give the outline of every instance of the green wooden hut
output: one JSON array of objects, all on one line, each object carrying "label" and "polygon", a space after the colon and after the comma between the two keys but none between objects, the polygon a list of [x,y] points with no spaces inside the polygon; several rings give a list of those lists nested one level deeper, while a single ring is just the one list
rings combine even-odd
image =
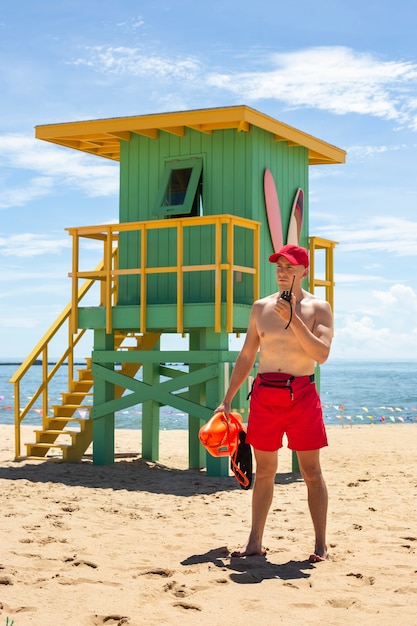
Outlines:
[{"label": "green wooden hut", "polygon": [[[143,408],[142,427],[142,456],[157,461],[159,452],[159,409],[165,404],[189,414],[189,467],[207,466],[208,474],[226,474],[228,460],[206,456],[197,439],[198,431],[221,399],[237,353],[229,350],[229,334],[245,332],[253,300],[276,290],[275,274],[267,260],[273,249],[265,201],[265,170],[271,173],[278,194],[284,239],[297,189],[304,192],[303,220],[298,242],[314,252],[318,247],[326,250],[326,277],[320,280],[310,275],[310,290],[321,284],[332,301],[334,243],[309,237],[308,166],[344,162],[346,152],[246,106],[227,107],[38,126],[36,138],[120,162],[120,207],[118,224],[67,228],[73,240],[71,301],[67,309],[13,377],[16,395],[21,380],[34,360],[41,358],[51,335],[68,320],[69,346],[63,358],[69,363],[69,384],[61,405],[50,408],[44,398],[43,428],[36,432],[36,442],[27,445],[27,456],[44,458],[59,453],[65,460],[78,461],[92,440],[94,463],[106,464],[114,461],[114,416],[117,411],[141,403]],[[77,379],[73,374],[73,350],[82,332],[94,330],[94,347]],[[182,365],[185,352],[160,350],[161,333],[189,334],[189,349],[186,353],[187,367]],[[93,240],[102,246],[98,266],[84,267],[82,250]],[[76,413],[89,392],[94,395],[87,419],[80,420]],[[20,457],[20,426],[26,412],[16,409],[16,456]],[[235,409],[247,414],[246,388],[236,398]],[[84,294],[96,285],[96,305],[83,305]],[[78,426],[69,443],[62,442],[69,425]],[[38,395],[44,394],[51,373],[45,368],[45,383]]]}]

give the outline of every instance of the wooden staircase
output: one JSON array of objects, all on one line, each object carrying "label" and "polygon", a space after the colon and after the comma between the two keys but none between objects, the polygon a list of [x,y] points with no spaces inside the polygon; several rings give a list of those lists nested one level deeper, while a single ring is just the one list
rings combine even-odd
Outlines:
[{"label": "wooden staircase", "polygon": [[[89,418],[91,403],[86,403],[87,398],[91,398],[94,382],[91,367],[91,358],[87,358],[85,367],[77,370],[79,379],[71,382],[69,391],[62,393],[62,404],[52,406],[53,414],[50,418],[44,415],[42,429],[33,431],[37,440],[33,443],[26,443],[27,458],[33,460],[45,460],[69,462],[79,462],[93,440],[93,421]],[[121,373],[133,379],[143,363],[123,363],[123,352],[130,351],[150,350],[159,340],[161,333],[147,333],[143,334],[125,333],[116,333],[114,341],[116,350],[120,350]],[[115,387],[115,398],[121,397],[126,389],[122,387]],[[76,414],[80,409],[85,412],[85,417]],[[124,345],[128,339],[130,345]]]}]

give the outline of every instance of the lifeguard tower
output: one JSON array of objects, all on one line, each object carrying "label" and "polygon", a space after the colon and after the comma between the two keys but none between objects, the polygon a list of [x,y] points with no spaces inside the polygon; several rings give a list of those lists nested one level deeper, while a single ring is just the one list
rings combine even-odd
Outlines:
[{"label": "lifeguard tower", "polygon": [[[78,462],[92,441],[94,464],[111,464],[114,460],[114,413],[142,403],[142,457],[158,461],[159,449],[159,407],[168,405],[189,415],[189,467],[206,467],[210,475],[226,475],[229,461],[208,456],[198,442],[198,429],[209,418],[222,397],[237,353],[229,350],[229,335],[246,331],[252,301],[276,290],[275,273],[267,259],[277,245],[291,239],[310,249],[311,269],[308,288],[325,287],[327,299],[333,304],[333,242],[309,236],[308,169],[311,165],[344,163],[346,152],[246,106],[218,108],[38,126],[35,137],[120,163],[120,200],[119,223],[67,228],[72,239],[71,302],[12,378],[15,392],[16,458],[21,458],[20,425],[36,400],[42,398],[43,423],[33,443],[25,443],[27,457]],[[42,383],[26,407],[21,409],[20,384],[30,367],[42,361]],[[48,384],[64,362],[68,363],[68,389],[62,395],[62,404],[49,407]],[[48,365],[48,343],[63,326],[68,330],[68,348],[51,370]],[[74,348],[87,330],[93,331],[93,348],[83,368],[74,374]],[[180,333],[189,335],[188,352],[161,350],[160,339],[162,333]],[[82,248],[92,242],[101,247],[97,266],[85,266]],[[325,275],[319,279],[314,276],[314,253],[319,247],[325,250]],[[235,398],[234,408],[247,417],[246,387]],[[84,403],[88,394],[92,394],[92,405]],[[80,418],[80,407],[87,413]]]}]

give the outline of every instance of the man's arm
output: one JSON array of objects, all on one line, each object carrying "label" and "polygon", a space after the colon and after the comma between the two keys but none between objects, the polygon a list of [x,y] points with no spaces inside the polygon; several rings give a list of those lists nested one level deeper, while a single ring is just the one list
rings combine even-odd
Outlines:
[{"label": "man's arm", "polygon": [[223,412],[228,415],[230,411],[232,400],[240,387],[249,375],[254,365],[259,345],[259,338],[257,330],[256,318],[257,302],[252,308],[245,341],[241,350],[238,356],[223,400],[214,412]]},{"label": "man's arm", "polygon": [[328,302],[320,300],[314,300],[315,312],[315,323],[311,332],[301,318],[295,314],[295,302],[293,305],[293,317],[291,323],[291,327],[303,350],[315,361],[320,364],[324,363],[327,359],[329,355],[333,334],[333,318],[331,308]]}]

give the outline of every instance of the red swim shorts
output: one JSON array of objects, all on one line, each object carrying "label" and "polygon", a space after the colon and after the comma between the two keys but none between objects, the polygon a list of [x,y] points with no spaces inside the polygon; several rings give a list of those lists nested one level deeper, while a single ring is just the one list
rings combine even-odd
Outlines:
[{"label": "red swim shorts", "polygon": [[289,449],[296,451],[316,450],[328,445],[322,413],[320,398],[314,383],[314,376],[304,376],[296,377],[283,373],[263,373],[256,376],[253,386],[250,401],[250,409],[246,441],[256,449],[264,451],[276,451],[282,447],[283,435],[287,435]]}]

